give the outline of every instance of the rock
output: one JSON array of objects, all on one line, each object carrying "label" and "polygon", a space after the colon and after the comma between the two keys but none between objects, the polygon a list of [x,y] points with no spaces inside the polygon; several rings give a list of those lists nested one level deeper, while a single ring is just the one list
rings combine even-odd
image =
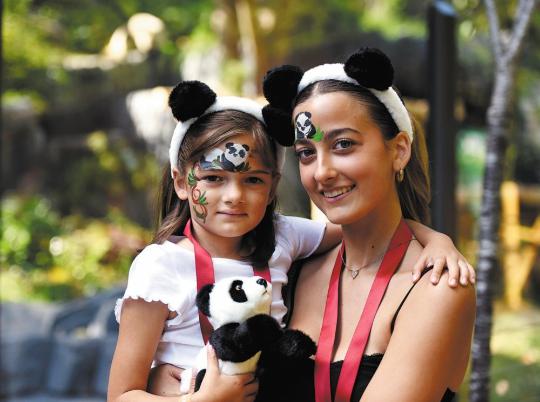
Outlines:
[{"label": "rock", "polygon": [[44,374],[47,370],[51,347],[51,340],[46,336],[40,335],[20,334],[17,336],[5,336],[3,333],[0,350],[2,358],[0,360],[0,397],[23,395],[29,394],[37,391],[42,388],[44,378]]},{"label": "rock", "polygon": [[59,335],[55,339],[47,374],[46,390],[50,393],[61,395],[91,395],[93,386],[94,374],[97,362],[98,353],[100,345],[100,339],[83,338],[81,339]]}]

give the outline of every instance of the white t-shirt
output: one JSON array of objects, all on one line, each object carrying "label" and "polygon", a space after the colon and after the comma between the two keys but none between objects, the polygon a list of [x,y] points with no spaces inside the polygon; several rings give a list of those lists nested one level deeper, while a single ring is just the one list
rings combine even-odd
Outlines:
[{"label": "white t-shirt", "polygon": [[[115,316],[119,323],[123,300],[127,298],[137,299],[141,298],[147,301],[159,301],[167,305],[170,310],[179,314],[174,318],[167,320],[154,359],[154,365],[169,363],[179,367],[188,368],[193,367],[197,354],[204,345],[199,323],[198,312],[195,302],[197,292],[194,253],[190,250],[166,240],[163,244],[152,244],[146,247],[134,260],[130,268],[127,287],[123,298],[116,301]],[[302,218],[278,215],[276,219],[276,246],[269,263],[272,285],[272,296],[271,315],[281,323],[286,311],[282,295],[282,288],[287,282],[287,272],[292,262],[310,255],[317,249],[324,235],[325,223]],[[250,263],[226,258],[213,258],[215,281],[232,276],[253,276],[253,269]]]}]

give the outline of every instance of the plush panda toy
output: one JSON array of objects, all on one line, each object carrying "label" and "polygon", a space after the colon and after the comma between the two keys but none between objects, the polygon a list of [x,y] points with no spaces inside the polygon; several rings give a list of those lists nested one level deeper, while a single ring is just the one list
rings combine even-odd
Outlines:
[{"label": "plush panda toy", "polygon": [[[214,349],[219,360],[220,372],[230,375],[252,372],[264,372],[266,383],[274,382],[279,371],[275,365],[281,358],[284,363],[307,358],[315,353],[316,347],[313,341],[301,331],[282,329],[279,323],[269,315],[272,298],[272,286],[265,279],[255,276],[253,277],[236,277],[226,278],[204,287],[198,292],[196,302],[200,311],[208,317],[214,328],[209,340]],[[199,389],[206,371],[206,351],[203,347],[197,359],[198,372],[195,384],[195,390]],[[266,371],[258,365],[260,357],[262,361],[272,361],[272,370]],[[256,400],[261,402],[267,400],[263,394],[259,394]],[[183,377],[181,382],[189,384],[189,380]],[[265,381],[262,377],[260,381]]]}]

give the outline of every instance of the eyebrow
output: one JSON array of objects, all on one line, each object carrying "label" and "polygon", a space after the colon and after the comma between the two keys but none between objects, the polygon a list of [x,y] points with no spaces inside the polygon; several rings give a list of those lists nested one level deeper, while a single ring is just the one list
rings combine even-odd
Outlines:
[{"label": "eyebrow", "polygon": [[270,175],[271,173],[271,172],[266,170],[260,169],[258,170],[251,170],[243,172],[239,172],[239,173],[248,174],[263,174]]},{"label": "eyebrow", "polygon": [[[352,128],[348,127],[343,127],[345,128],[338,128],[328,131],[323,131],[324,133],[323,141],[332,140],[336,137],[345,132],[352,132],[358,134],[362,134],[361,132]],[[308,144],[310,143],[309,139],[303,138],[301,139],[296,141],[295,144]]]}]

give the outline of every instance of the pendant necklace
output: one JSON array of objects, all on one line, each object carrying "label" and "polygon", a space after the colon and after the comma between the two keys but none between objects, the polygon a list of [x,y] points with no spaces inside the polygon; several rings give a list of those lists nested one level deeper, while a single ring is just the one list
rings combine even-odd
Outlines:
[{"label": "pendant necklace", "polygon": [[[351,276],[353,280],[357,277],[360,271],[361,270],[380,261],[384,256],[386,252],[390,251],[392,249],[389,249],[382,253],[374,260],[370,262],[359,267],[351,266],[352,265],[347,265],[345,259],[343,255],[341,255],[341,258],[343,265],[347,271],[349,271]],[[404,243],[405,242],[400,242],[402,243],[397,244],[392,247],[393,248],[399,247],[400,245]],[[415,239],[414,237],[411,239]]]}]

